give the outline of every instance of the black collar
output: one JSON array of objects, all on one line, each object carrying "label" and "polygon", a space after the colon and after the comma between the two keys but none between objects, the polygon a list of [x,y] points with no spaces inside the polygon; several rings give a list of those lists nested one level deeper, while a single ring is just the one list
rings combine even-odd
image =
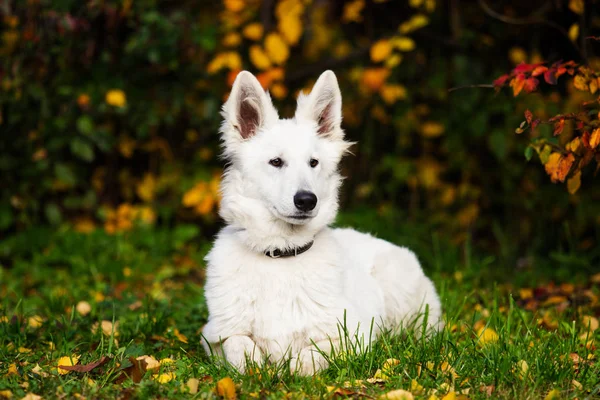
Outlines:
[{"label": "black collar", "polygon": [[301,254],[309,250],[313,246],[314,241],[312,241],[307,244],[301,247],[295,247],[297,248],[283,250],[279,249],[269,250],[265,251],[265,255],[271,258],[280,258],[296,256]]}]

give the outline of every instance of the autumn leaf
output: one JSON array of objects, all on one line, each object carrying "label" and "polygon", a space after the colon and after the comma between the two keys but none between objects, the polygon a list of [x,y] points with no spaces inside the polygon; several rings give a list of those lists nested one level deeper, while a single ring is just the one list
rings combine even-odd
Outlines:
[{"label": "autumn leaf", "polygon": [[487,327],[482,327],[477,331],[477,335],[479,339],[478,343],[482,346],[486,346],[498,342],[499,338],[498,334],[491,328]]},{"label": "autumn leaf", "polygon": [[261,70],[267,69],[271,67],[271,61],[267,55],[264,51],[259,45],[255,44],[255,45],[251,46],[248,55],[250,56],[250,60],[255,67]]},{"label": "autumn leaf", "polygon": [[362,11],[365,5],[365,0],[352,0],[354,1],[347,2],[344,6],[342,18],[342,21],[347,23],[352,22],[362,22],[363,18],[362,15]]},{"label": "autumn leaf", "polygon": [[94,369],[107,363],[110,359],[103,355],[99,360],[88,364],[82,365],[60,365],[59,363],[59,368],[62,370],[78,372],[82,373],[86,373],[91,371]]},{"label": "autumn leaf", "polygon": [[417,14],[413,16],[408,20],[404,22],[400,25],[398,29],[400,33],[405,34],[409,33],[426,26],[429,24],[429,18],[425,15],[421,14]]},{"label": "autumn leaf", "polygon": [[289,45],[296,45],[301,37],[303,30],[303,26],[300,17],[292,14],[288,14],[279,20],[278,26],[278,30]]},{"label": "autumn leaf", "polygon": [[582,317],[582,324],[585,330],[594,331],[598,329],[600,325],[598,320],[597,318],[593,316],[586,315]]},{"label": "autumn leaf", "polygon": [[139,198],[145,202],[149,202],[154,199],[154,195],[156,190],[157,182],[153,174],[149,173],[146,173],[143,178],[136,186],[136,192]]},{"label": "autumn leaf", "polygon": [[445,129],[444,125],[443,125],[438,122],[430,121],[425,121],[421,126],[420,131],[423,137],[429,138],[433,138],[441,136],[444,133]]},{"label": "autumn leaf", "polygon": [[574,87],[579,90],[583,91],[587,91],[589,90],[589,86],[586,79],[581,75],[576,75],[573,82],[574,82]]},{"label": "autumn leaf", "polygon": [[507,82],[511,75],[505,74],[494,80],[493,85],[496,89],[500,88],[502,86]]},{"label": "autumn leaf", "polygon": [[257,41],[261,39],[263,35],[263,28],[262,24],[258,23],[251,23],[244,28],[242,32],[243,36],[250,40]]},{"label": "autumn leaf", "polygon": [[167,383],[171,381],[176,378],[176,376],[174,372],[169,372],[165,373],[162,373],[154,377],[157,382],[163,384]]},{"label": "autumn leaf", "polygon": [[380,62],[386,59],[391,53],[393,48],[389,40],[383,39],[378,41],[371,46],[370,53],[371,60],[374,62]]},{"label": "autumn leaf", "polygon": [[68,367],[73,366],[78,363],[80,356],[76,355],[71,355],[73,356],[64,356],[60,358],[59,359],[57,365],[57,371],[60,375],[64,375],[70,373],[68,372],[72,372],[68,369],[62,367]]},{"label": "autumn leaf", "polygon": [[524,74],[520,74],[511,80],[510,85],[513,89],[513,95],[516,97],[522,90],[525,84],[525,76]]},{"label": "autumn leaf", "polygon": [[91,307],[89,303],[85,301],[80,301],[76,306],[76,310],[80,315],[84,316],[88,315],[91,311]]},{"label": "autumn leaf", "polygon": [[533,116],[532,112],[528,109],[527,109],[524,114],[526,120],[528,124],[531,124],[532,122]]},{"label": "autumn leaf", "polygon": [[398,390],[394,390],[380,396],[379,399],[396,400],[413,400],[414,398],[413,394],[410,392],[405,390],[399,389]]},{"label": "autumn leaf", "polygon": [[578,171],[572,175],[567,181],[567,187],[568,191],[570,194],[574,194],[577,192],[581,185],[581,171]]},{"label": "autumn leaf", "polygon": [[243,10],[245,6],[244,0],[223,0],[223,3],[226,9],[230,11],[235,13],[239,12]]},{"label": "autumn leaf", "polygon": [[406,88],[401,85],[392,85],[384,84],[380,90],[380,94],[383,100],[389,105],[393,104],[399,100],[402,100],[406,98]]},{"label": "autumn leaf", "polygon": [[556,136],[561,134],[564,129],[565,124],[565,120],[564,118],[560,118],[554,125],[553,135]]},{"label": "autumn leaf", "polygon": [[568,36],[571,41],[576,42],[579,36],[579,30],[580,32],[579,25],[580,24],[574,23],[576,24],[572,24],[568,31]]},{"label": "autumn leaf", "polygon": [[228,400],[232,400],[237,398],[235,385],[233,381],[230,377],[225,377],[217,382],[216,391],[218,396],[222,397]]},{"label": "autumn leaf", "polygon": [[369,68],[364,71],[361,78],[361,82],[367,90],[377,92],[383,85],[390,73],[390,70],[386,68]]},{"label": "autumn leaf", "polygon": [[537,87],[539,82],[536,78],[529,78],[525,80],[523,87],[526,93],[530,93],[536,90]]},{"label": "autumn leaf", "polygon": [[589,140],[589,146],[591,149],[595,149],[600,143],[600,128],[596,128],[591,134]]},{"label": "autumn leaf", "polygon": [[564,182],[565,179],[571,168],[571,167],[575,160],[573,155],[570,152],[566,157],[556,151],[549,155],[548,161],[545,165],[546,172],[551,178],[552,182]]},{"label": "autumn leaf", "polygon": [[275,33],[270,33],[265,39],[265,50],[268,56],[272,62],[278,65],[281,65],[285,63],[289,57],[289,48],[286,42],[282,38],[279,34]]},{"label": "autumn leaf", "polygon": [[236,47],[240,45],[242,40],[241,35],[236,32],[230,32],[224,36],[221,42],[226,47]]},{"label": "autumn leaf", "polygon": [[569,0],[569,9],[576,14],[581,15],[583,14],[585,8],[584,1],[585,0]]},{"label": "autumn leaf", "polygon": [[538,66],[532,71],[531,76],[536,77],[548,71],[548,68],[545,66]]},{"label": "autumn leaf", "polygon": [[544,400],[557,400],[561,399],[561,395],[559,390],[555,389],[550,390],[548,393],[544,398]]},{"label": "autumn leaf", "polygon": [[403,36],[399,36],[401,37],[394,37],[391,41],[392,45],[397,49],[404,52],[408,51],[412,51],[416,47],[415,43],[411,38]]},{"label": "autumn leaf", "polygon": [[107,104],[116,107],[120,107],[118,108],[124,107],[127,103],[126,96],[124,92],[122,90],[118,89],[112,89],[107,92],[105,96],[105,100]]},{"label": "autumn leaf", "polygon": [[544,74],[544,79],[548,84],[555,85],[557,84],[557,79],[556,74],[555,76],[556,70],[554,69],[548,69]]}]

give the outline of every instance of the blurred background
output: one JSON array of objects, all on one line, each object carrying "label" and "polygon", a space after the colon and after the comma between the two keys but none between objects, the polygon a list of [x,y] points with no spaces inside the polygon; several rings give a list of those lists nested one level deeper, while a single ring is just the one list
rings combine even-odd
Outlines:
[{"label": "blurred background", "polygon": [[[254,73],[273,98],[281,116],[292,117],[298,91],[309,89],[322,71],[330,68],[337,74],[343,94],[344,127],[349,140],[359,142],[341,166],[345,176],[340,221],[419,248],[426,259],[429,248],[469,253],[474,247],[499,269],[540,268],[591,269],[599,262],[600,190],[594,179],[597,160],[561,179],[551,179],[548,163],[549,147],[563,149],[579,133],[569,119],[558,137],[551,123],[518,133],[526,109],[542,120],[575,111],[595,99],[592,85],[600,66],[600,16],[597,0],[474,1],[458,0],[216,0],[1,0],[0,5],[0,261],[9,266],[13,255],[43,249],[46,238],[57,230],[99,235],[127,235],[138,230],[179,229],[180,235],[192,237],[204,249],[222,224],[217,215],[219,177],[225,164],[219,158],[220,108],[238,71],[246,69]],[[542,81],[519,94],[514,82],[492,86],[492,82],[520,64],[547,65],[563,60],[589,67],[589,81],[584,91],[569,72],[553,86]],[[598,122],[592,108],[590,124]]]}]

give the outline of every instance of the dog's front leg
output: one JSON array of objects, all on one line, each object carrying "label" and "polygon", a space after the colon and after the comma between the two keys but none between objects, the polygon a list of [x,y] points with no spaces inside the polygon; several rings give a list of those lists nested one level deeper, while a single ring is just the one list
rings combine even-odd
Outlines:
[{"label": "dog's front leg", "polygon": [[250,337],[243,335],[234,335],[226,339],[222,344],[222,349],[225,359],[242,373],[245,373],[246,361],[247,358],[256,363],[260,363],[262,360],[262,353],[255,343]]},{"label": "dog's front leg", "polygon": [[323,354],[330,355],[334,348],[339,348],[339,340],[324,339],[316,342],[302,349],[296,357],[292,357],[290,361],[290,372],[305,376],[312,375],[328,367],[328,362]]}]

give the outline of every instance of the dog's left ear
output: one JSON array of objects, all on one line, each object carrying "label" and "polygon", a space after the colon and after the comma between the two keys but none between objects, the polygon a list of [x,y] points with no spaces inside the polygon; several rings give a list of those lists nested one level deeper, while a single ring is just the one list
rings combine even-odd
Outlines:
[{"label": "dog's left ear", "polygon": [[343,132],[341,128],[342,112],[342,103],[341,94],[336,76],[330,69],[321,74],[314,86],[311,92],[308,96],[301,94],[298,99],[298,104],[296,114],[296,119],[307,119],[317,122],[318,135],[334,139],[343,139]]}]

